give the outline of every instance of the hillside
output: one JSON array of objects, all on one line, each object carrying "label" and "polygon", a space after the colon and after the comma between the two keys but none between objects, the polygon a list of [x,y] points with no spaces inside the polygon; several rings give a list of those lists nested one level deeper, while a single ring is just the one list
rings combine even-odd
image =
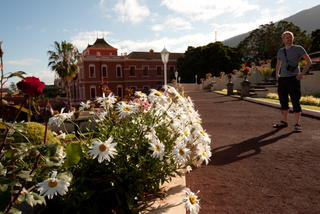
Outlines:
[{"label": "hillside", "polygon": [[[292,22],[294,25],[299,26],[302,30],[306,30],[307,33],[310,34],[315,30],[320,28],[319,19],[320,21],[320,5],[319,5],[306,10],[304,10],[295,14],[284,19],[282,20],[285,21]],[[222,40],[223,44],[233,47],[237,46],[240,42],[250,35],[250,32],[246,32],[248,33],[241,34],[228,39],[223,41]],[[262,23],[265,24],[269,24],[267,23]],[[279,22],[275,22],[276,24]]]}]

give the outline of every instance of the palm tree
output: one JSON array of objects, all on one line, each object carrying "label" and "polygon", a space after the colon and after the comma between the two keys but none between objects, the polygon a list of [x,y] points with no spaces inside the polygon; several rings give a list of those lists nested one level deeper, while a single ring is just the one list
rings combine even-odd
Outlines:
[{"label": "palm tree", "polygon": [[66,43],[66,41],[61,41],[60,45],[56,40],[54,43],[54,49],[53,51],[49,50],[47,53],[49,56],[49,60],[48,67],[50,67],[52,71],[55,71],[60,78],[61,78],[64,83],[67,96],[68,100],[68,107],[70,110],[72,106],[71,102],[71,98],[70,85],[72,79],[76,76],[79,71],[77,64],[76,64],[80,57],[79,56],[74,46],[70,43]]}]

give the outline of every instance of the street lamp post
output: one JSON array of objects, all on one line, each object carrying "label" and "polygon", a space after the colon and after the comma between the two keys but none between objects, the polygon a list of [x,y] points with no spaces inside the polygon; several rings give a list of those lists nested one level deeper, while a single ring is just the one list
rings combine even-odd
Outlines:
[{"label": "street lamp post", "polygon": [[[165,87],[167,87],[167,68],[166,64],[168,63],[169,57],[169,51],[164,47],[165,48],[161,51],[161,55],[162,61],[164,64],[164,83]],[[166,88],[165,89],[165,96],[166,94]]]},{"label": "street lamp post", "polygon": [[195,75],[195,82],[197,85],[197,75]]},{"label": "street lamp post", "polygon": [[180,83],[181,77],[177,78],[179,79],[179,89],[180,87]]},{"label": "street lamp post", "polygon": [[177,88],[177,83],[178,73],[176,70],[175,75],[176,82],[176,86]]}]

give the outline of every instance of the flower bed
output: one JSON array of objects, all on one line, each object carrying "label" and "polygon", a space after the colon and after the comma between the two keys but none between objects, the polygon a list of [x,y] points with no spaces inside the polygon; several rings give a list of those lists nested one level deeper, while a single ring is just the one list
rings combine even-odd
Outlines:
[{"label": "flower bed", "polygon": [[[67,212],[90,213],[136,213],[150,210],[147,199],[150,194],[155,195],[160,191],[160,186],[177,176],[181,176],[180,170],[191,171],[191,165],[199,167],[204,161],[207,165],[211,155],[210,148],[211,138],[202,128],[200,115],[195,111],[194,106],[190,98],[184,98],[172,87],[167,86],[165,89],[166,93],[152,89],[149,95],[136,91],[136,97],[121,101],[117,101],[111,93],[96,100],[104,110],[100,112],[95,112],[98,135],[87,133],[85,139],[81,132],[77,142],[70,138],[68,142],[62,139],[60,143],[46,143],[49,123],[64,127],[64,122],[72,120],[74,112],[61,112],[48,119],[45,125],[44,143],[39,145],[26,139],[18,142],[13,138],[4,138],[1,150],[0,176],[1,180],[0,185],[2,192],[0,196],[1,204],[0,208],[6,213],[10,211],[18,211],[12,208],[13,203],[25,201],[32,206],[47,204],[46,213],[61,211]],[[186,188],[186,195],[180,200],[183,205],[193,213],[198,213],[200,208],[199,201],[195,193]],[[21,134],[25,132],[23,123],[6,123],[7,129]],[[81,112],[88,103],[83,103],[79,109]],[[66,139],[70,136],[66,132]]]}]

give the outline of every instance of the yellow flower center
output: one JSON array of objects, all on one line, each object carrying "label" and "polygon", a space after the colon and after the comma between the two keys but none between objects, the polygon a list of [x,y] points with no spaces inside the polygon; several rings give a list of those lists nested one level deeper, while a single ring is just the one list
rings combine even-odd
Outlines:
[{"label": "yellow flower center", "polygon": [[160,92],[156,92],[155,95],[159,96],[163,96],[162,95]]},{"label": "yellow flower center", "polygon": [[201,123],[199,121],[195,121],[199,124]]},{"label": "yellow flower center", "polygon": [[158,145],[156,145],[156,150],[159,151],[160,151],[160,146]]},{"label": "yellow flower center", "polygon": [[184,155],[184,150],[182,149],[180,149],[179,153],[181,154],[179,155]]},{"label": "yellow flower center", "polygon": [[123,111],[124,110],[125,111],[129,111],[130,109],[130,107],[124,107]]},{"label": "yellow flower center", "polygon": [[193,111],[189,110],[190,113],[193,113],[191,112]]},{"label": "yellow flower center", "polygon": [[205,158],[206,157],[206,153],[204,152],[202,152],[202,154]]},{"label": "yellow flower center", "polygon": [[187,131],[184,131],[184,133],[187,137],[188,135]]},{"label": "yellow flower center", "polygon": [[48,184],[49,186],[49,187],[53,188],[53,187],[57,186],[58,182],[57,180],[54,181],[50,180]]},{"label": "yellow flower center", "polygon": [[205,133],[202,131],[199,132],[204,136],[205,136]]},{"label": "yellow flower center", "polygon": [[140,91],[139,95],[143,95]]},{"label": "yellow flower center", "polygon": [[57,117],[61,117],[62,115],[63,114],[58,114]]},{"label": "yellow flower center", "polygon": [[190,203],[193,204],[195,203],[195,198],[193,196],[189,196]]},{"label": "yellow flower center", "polygon": [[109,104],[109,102],[106,102],[106,104]]},{"label": "yellow flower center", "polygon": [[102,144],[99,146],[99,150],[102,152],[106,151],[107,147],[106,145]]}]

